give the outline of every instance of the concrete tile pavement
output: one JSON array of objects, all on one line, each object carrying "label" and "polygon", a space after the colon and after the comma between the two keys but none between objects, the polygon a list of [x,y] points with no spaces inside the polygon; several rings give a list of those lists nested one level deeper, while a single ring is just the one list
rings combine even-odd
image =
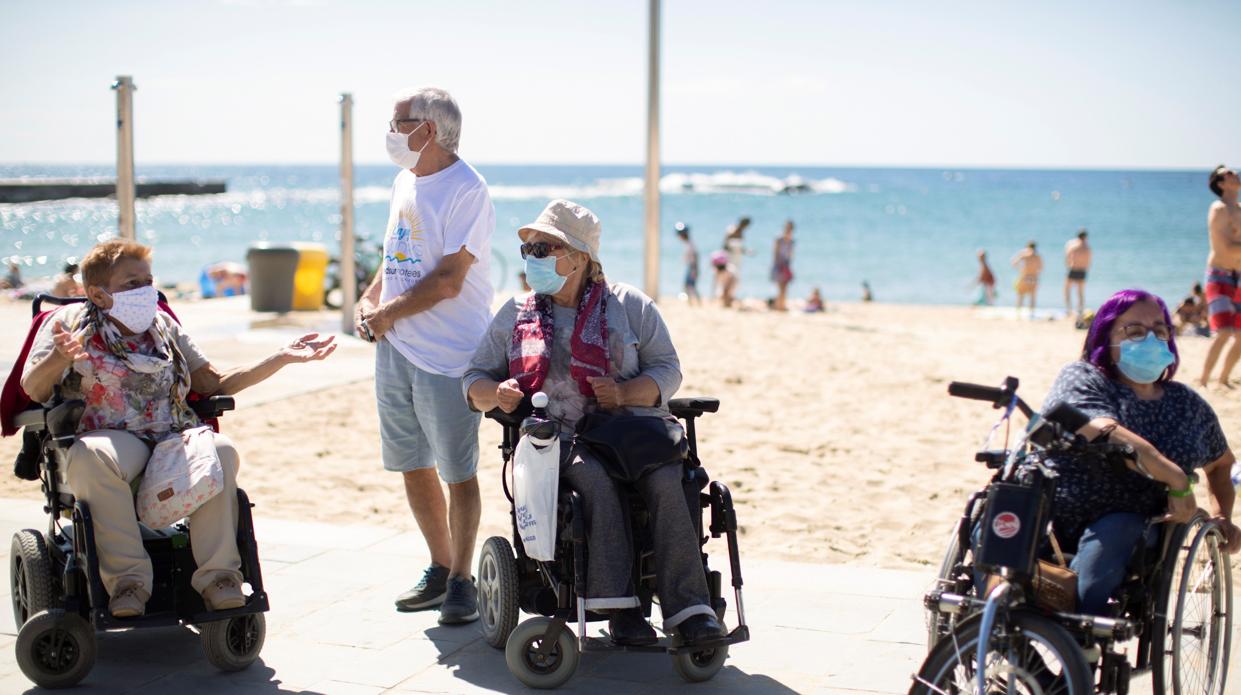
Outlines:
[{"label": "concrete tile pavement", "polygon": [[[243,673],[222,674],[205,662],[197,636],[186,627],[98,634],[98,664],[77,692],[194,695],[198,693],[323,693],[327,694],[516,692],[525,690],[507,671],[502,653],[483,642],[477,626],[440,627],[433,612],[397,613],[391,599],[414,581],[428,561],[418,537],[398,529],[296,522],[263,517],[259,499],[256,524],[265,581],[271,600],[266,643],[259,660]],[[723,670],[710,682],[692,686],[702,693],[904,693],[923,656],[924,627],[920,597],[929,579],[928,573],[752,560],[743,561],[746,607],[753,640],[733,647]],[[604,694],[673,692],[686,687],[663,654],[585,653],[575,675],[562,692]],[[0,693],[21,693],[35,690],[17,667],[13,650],[17,633],[10,610],[0,608]],[[0,499],[0,541],[21,528],[42,528],[45,518],[37,501]],[[1230,684],[1241,683],[1237,661],[1241,625],[1235,627]],[[1149,676],[1134,681],[1132,693],[1150,693]],[[8,581],[0,582],[0,603],[11,601]],[[0,563],[8,565],[9,544],[0,542]],[[722,560],[724,549],[714,542],[707,549]],[[730,625],[737,619],[730,600]]]},{"label": "concrete tile pavement", "polygon": [[[525,690],[507,671],[502,653],[483,642],[477,626],[439,627],[435,612],[396,613],[392,598],[414,581],[428,561],[418,539],[394,529],[301,523],[262,517],[260,499],[256,524],[266,586],[271,598],[267,639],[261,658],[248,671],[220,674],[204,660],[197,636],[185,627],[99,634],[99,657],[95,667],[77,693],[340,693],[454,693],[513,692]],[[757,561],[745,562],[747,619],[753,630],[753,641],[734,646],[724,669],[711,681],[694,687],[701,692],[789,693],[794,692],[903,693],[921,657],[922,617],[918,597],[926,581],[922,573]],[[669,692],[685,686],[664,654],[584,653],[578,671],[563,691],[596,693]],[[13,652],[16,630],[8,607],[0,611],[0,692],[22,693],[34,688],[18,670]],[[37,501],[0,499],[0,540],[21,528],[41,528],[45,520]],[[7,580],[0,585],[5,606],[11,599]],[[2,543],[0,561],[7,565],[9,545]]]}]

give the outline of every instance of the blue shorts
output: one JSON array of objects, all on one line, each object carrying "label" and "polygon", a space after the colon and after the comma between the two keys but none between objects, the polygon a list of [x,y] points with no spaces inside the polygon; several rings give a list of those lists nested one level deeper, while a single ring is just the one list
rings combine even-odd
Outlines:
[{"label": "blue shorts", "polygon": [[478,434],[481,414],[470,409],[464,399],[461,378],[430,373],[416,367],[384,338],[377,343],[375,378],[383,465],[386,470],[401,472],[436,467],[442,481],[452,484],[465,482],[475,477],[479,455]]}]

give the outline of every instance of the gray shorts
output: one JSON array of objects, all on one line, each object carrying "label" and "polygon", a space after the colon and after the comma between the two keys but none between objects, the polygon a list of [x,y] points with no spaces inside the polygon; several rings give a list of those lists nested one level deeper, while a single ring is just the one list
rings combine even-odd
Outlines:
[{"label": "gray shorts", "polygon": [[461,378],[430,373],[415,366],[385,339],[377,343],[375,378],[383,465],[386,470],[401,472],[437,467],[440,478],[450,484],[466,482],[475,476],[479,457],[478,434],[481,414],[470,409],[464,399]]}]

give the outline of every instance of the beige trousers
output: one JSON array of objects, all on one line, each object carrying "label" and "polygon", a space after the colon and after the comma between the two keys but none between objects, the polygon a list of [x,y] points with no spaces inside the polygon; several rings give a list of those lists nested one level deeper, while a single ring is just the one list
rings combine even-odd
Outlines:
[{"label": "beige trousers", "polygon": [[[151,453],[146,443],[129,432],[117,430],[97,430],[81,434],[68,452],[67,480],[76,498],[90,504],[101,579],[110,596],[118,586],[136,583],[149,593],[153,587],[151,562],[143,546],[138,525],[131,484],[143,471]],[[214,442],[224,473],[224,489],[189,516],[192,553],[198,568],[191,579],[192,588],[200,592],[221,575],[229,576],[241,584],[240,558],[236,543],[237,506],[236,483],[239,455],[228,437],[215,433]]]}]

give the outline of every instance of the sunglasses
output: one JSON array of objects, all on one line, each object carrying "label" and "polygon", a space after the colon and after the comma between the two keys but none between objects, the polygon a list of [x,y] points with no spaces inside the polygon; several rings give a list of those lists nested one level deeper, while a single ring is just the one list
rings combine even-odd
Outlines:
[{"label": "sunglasses", "polygon": [[548,257],[552,251],[562,250],[566,247],[562,244],[541,241],[537,242],[522,243],[520,246],[520,253],[522,258],[532,257],[539,259]]}]

